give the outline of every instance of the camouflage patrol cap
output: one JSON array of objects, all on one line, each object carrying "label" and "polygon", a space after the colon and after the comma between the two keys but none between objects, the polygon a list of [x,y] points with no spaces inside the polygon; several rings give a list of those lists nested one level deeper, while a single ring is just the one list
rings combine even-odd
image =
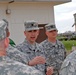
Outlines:
[{"label": "camouflage patrol cap", "polygon": [[3,20],[1,20],[0,23],[0,40],[4,39],[5,37],[6,39],[6,29],[8,25],[8,23]]},{"label": "camouflage patrol cap", "polygon": [[35,21],[27,21],[24,23],[25,29],[25,31],[35,30],[39,30],[38,23]]},{"label": "camouflage patrol cap", "polygon": [[7,20],[5,19],[1,19],[8,24],[6,24],[6,25],[8,29],[8,25],[9,25]]},{"label": "camouflage patrol cap", "polygon": [[56,24],[47,24],[45,27],[46,31],[50,31],[54,30],[58,31],[55,25]]}]

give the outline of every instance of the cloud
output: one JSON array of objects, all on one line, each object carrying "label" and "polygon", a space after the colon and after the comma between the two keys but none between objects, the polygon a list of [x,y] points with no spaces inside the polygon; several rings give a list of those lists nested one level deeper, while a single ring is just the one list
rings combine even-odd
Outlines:
[{"label": "cloud", "polygon": [[74,14],[76,11],[76,10],[75,10],[68,12],[59,13],[57,14],[59,15],[55,14],[55,20],[58,21],[65,20],[74,19],[73,13]]},{"label": "cloud", "polygon": [[58,5],[54,7],[55,17],[55,22],[59,30],[59,32],[72,31],[74,31],[74,27],[72,27],[72,26],[74,22],[74,18],[73,14],[75,14],[76,12],[76,0],[72,0],[72,2],[65,3],[60,5]]}]

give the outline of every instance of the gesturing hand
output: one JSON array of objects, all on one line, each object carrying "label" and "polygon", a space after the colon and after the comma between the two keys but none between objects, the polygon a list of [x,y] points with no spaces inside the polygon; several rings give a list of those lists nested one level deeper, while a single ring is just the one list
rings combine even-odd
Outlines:
[{"label": "gesturing hand", "polygon": [[29,65],[32,66],[39,64],[44,64],[46,61],[44,57],[40,56],[37,56],[29,62]]},{"label": "gesturing hand", "polygon": [[46,75],[52,75],[53,73],[53,67],[47,67],[47,70]]}]

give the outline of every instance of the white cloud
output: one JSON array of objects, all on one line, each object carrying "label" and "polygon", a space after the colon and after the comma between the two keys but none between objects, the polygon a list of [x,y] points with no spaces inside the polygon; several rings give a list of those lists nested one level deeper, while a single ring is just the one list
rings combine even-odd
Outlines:
[{"label": "white cloud", "polygon": [[73,19],[75,17],[73,15],[76,11],[76,10],[72,10],[74,11],[60,13],[57,15],[56,13],[55,16],[56,21],[66,20]]},{"label": "white cloud", "polygon": [[76,12],[76,0],[72,0],[72,2],[66,3],[59,5],[58,5],[54,7],[55,15],[55,22],[60,33],[61,32],[70,31],[74,31],[74,27],[72,27],[72,25],[74,22],[74,18],[73,14],[75,14]]}]

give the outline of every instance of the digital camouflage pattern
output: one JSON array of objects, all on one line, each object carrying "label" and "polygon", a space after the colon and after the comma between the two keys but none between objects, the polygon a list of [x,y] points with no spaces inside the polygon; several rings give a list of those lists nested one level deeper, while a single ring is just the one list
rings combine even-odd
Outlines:
[{"label": "digital camouflage pattern", "polygon": [[0,40],[4,39],[6,36],[6,31],[7,23],[2,20],[0,22]]},{"label": "digital camouflage pattern", "polygon": [[[0,56],[0,75],[43,75],[43,73],[37,70],[35,68],[31,67],[19,62],[12,60],[6,56],[4,56],[4,54],[3,55],[1,54],[2,56]],[[3,20],[0,21],[0,41],[4,40],[8,36],[6,34],[7,23]],[[1,47],[3,47],[2,44],[1,47],[0,47],[1,51],[0,52],[2,52],[2,50],[5,52],[3,49],[3,48],[1,49]],[[15,50],[16,53],[15,54],[18,55],[16,54],[17,53]]]},{"label": "digital camouflage pattern", "polygon": [[[39,56],[44,56],[42,51],[40,50],[39,45],[40,44],[36,43],[33,45],[29,44],[27,40],[25,39],[26,40],[22,43],[16,46],[17,49],[26,54],[27,54],[27,58],[29,58],[27,62],[28,62],[34,58],[34,57]],[[34,66],[35,68],[41,71],[45,74],[45,64],[43,65],[44,64],[41,64]]]},{"label": "digital camouflage pattern", "polygon": [[49,66],[53,66],[54,68],[54,74],[52,75],[59,75],[59,72],[61,65],[63,61],[66,56],[66,54],[64,46],[61,42],[57,40],[55,44],[54,44],[50,42],[49,43],[47,39],[45,40],[44,41],[40,43],[40,47],[42,51],[43,50],[46,60],[46,67]]},{"label": "digital camouflage pattern", "polygon": [[76,75],[76,50],[74,51],[67,56],[63,63],[61,67],[60,74],[58,75]]},{"label": "digital camouflage pattern", "polygon": [[[12,59],[23,63],[27,63],[27,59],[29,59],[25,57],[27,56],[15,48],[9,45],[9,47],[7,49],[7,56]],[[8,28],[8,22],[4,19],[0,21],[0,40],[2,40],[7,37],[6,32],[6,28]]]},{"label": "digital camouflage pattern", "polygon": [[24,23],[25,29],[25,31],[34,30],[39,30],[38,23],[36,21],[32,20],[33,21],[27,21]]},{"label": "digital camouflage pattern", "polygon": [[22,52],[18,50],[16,49],[18,48],[15,48],[10,45],[9,46],[6,51],[7,51],[7,56],[11,59],[18,61],[22,63],[27,64],[29,62],[27,62],[29,58],[28,59],[26,52],[25,54]]},{"label": "digital camouflage pattern", "polygon": [[46,31],[50,31],[54,30],[58,31],[55,25],[53,24],[49,24],[45,25],[45,27]]},{"label": "digital camouflage pattern", "polygon": [[11,60],[7,57],[6,56],[2,56],[2,58],[0,55],[0,75],[43,75],[41,72],[37,70],[33,67],[28,66],[16,61]]}]

